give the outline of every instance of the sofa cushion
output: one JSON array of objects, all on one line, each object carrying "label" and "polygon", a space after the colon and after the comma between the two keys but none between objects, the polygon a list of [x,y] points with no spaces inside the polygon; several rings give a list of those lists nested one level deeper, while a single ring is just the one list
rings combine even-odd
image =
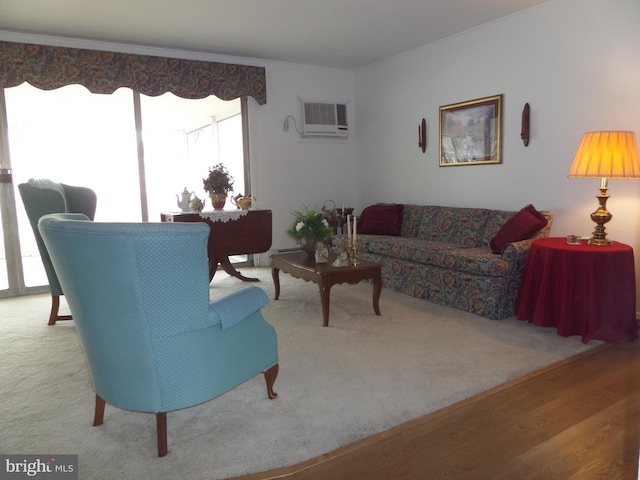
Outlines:
[{"label": "sofa cushion", "polygon": [[358,220],[357,229],[358,234],[385,235],[400,236],[403,219],[403,204],[377,204],[366,207]]},{"label": "sofa cushion", "polygon": [[509,262],[501,257],[493,254],[487,249],[480,247],[461,249],[449,252],[447,256],[441,262],[443,267],[466,273],[491,277],[501,277],[506,275],[509,270]]},{"label": "sofa cushion", "polygon": [[466,248],[452,243],[384,236],[370,239],[369,252],[373,254],[386,256],[420,264],[430,265],[454,271],[459,271],[486,276],[497,277],[505,275],[509,267],[509,262],[492,254],[489,249],[481,247]]},{"label": "sofa cushion", "polygon": [[494,254],[499,254],[506,244],[527,239],[546,225],[548,221],[545,216],[536,210],[534,206],[530,204],[525,207],[509,219],[505,223],[495,236],[490,240],[490,248]]},{"label": "sofa cushion", "polygon": [[425,240],[441,242],[448,242],[467,247],[476,247],[482,245],[482,239],[489,211],[485,209],[430,206],[426,206],[418,233],[417,238]]},{"label": "sofa cushion", "polygon": [[518,212],[516,211],[494,210],[490,210],[485,228],[485,231],[483,236],[482,245],[488,249],[490,249],[490,243],[506,222]]},{"label": "sofa cushion", "polygon": [[424,206],[405,204],[403,211],[403,218],[401,232],[401,236],[404,237],[413,238],[417,236],[424,212],[425,208]]},{"label": "sofa cushion", "polygon": [[441,257],[440,252],[461,249],[460,245],[444,242],[431,241],[411,238],[384,236],[370,238],[368,248],[369,253],[382,255],[420,263],[431,264],[435,259]]}]

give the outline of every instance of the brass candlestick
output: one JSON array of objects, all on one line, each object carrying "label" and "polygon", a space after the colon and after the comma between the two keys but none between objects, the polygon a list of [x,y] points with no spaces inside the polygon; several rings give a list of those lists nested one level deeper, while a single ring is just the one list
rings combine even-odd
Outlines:
[{"label": "brass candlestick", "polygon": [[348,243],[348,252],[351,265],[355,266],[359,264],[358,258],[358,247],[357,242],[353,242],[351,239]]}]

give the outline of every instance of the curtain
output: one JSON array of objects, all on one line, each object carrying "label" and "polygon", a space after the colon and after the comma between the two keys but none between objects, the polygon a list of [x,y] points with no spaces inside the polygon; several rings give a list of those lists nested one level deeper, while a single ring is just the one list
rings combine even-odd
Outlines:
[{"label": "curtain", "polygon": [[266,103],[266,89],[265,68],[261,67],[112,52],[0,41],[0,87],[8,88],[27,82],[38,89],[49,90],[72,84],[81,84],[93,93],[109,94],[121,87],[127,87],[148,96],[157,96],[169,91],[182,98],[196,99],[214,95],[223,100],[231,100],[245,95],[251,96],[261,105]]}]

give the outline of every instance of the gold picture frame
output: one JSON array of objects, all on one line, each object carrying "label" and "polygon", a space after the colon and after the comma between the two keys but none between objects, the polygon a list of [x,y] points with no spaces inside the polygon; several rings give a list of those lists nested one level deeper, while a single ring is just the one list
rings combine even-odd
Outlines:
[{"label": "gold picture frame", "polygon": [[497,95],[440,107],[440,166],[452,166],[502,163],[502,106],[503,94]]}]

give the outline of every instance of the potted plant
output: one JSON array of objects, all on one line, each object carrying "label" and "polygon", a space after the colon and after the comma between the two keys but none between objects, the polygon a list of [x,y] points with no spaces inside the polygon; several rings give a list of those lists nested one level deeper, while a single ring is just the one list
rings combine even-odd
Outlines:
[{"label": "potted plant", "polygon": [[229,191],[233,191],[234,178],[231,175],[229,171],[222,163],[219,163],[209,168],[209,172],[207,177],[203,179],[204,190],[209,194],[214,210],[218,211],[223,209]]},{"label": "potted plant", "polygon": [[310,255],[315,255],[315,247],[317,242],[325,242],[330,238],[334,231],[318,209],[311,209],[305,206],[302,210],[291,212],[295,219],[291,226],[287,231],[290,236],[300,242],[304,250]]}]

